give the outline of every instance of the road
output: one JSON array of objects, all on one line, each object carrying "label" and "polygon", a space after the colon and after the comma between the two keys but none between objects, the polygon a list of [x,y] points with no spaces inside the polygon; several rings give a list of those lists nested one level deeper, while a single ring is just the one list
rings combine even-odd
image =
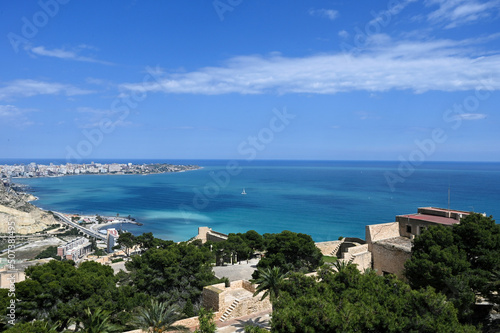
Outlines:
[{"label": "road", "polygon": [[97,239],[106,240],[106,236],[85,228],[67,218],[64,214],[57,212],[52,212],[57,216],[61,219],[61,220],[69,225],[78,229],[89,236],[97,238]]}]

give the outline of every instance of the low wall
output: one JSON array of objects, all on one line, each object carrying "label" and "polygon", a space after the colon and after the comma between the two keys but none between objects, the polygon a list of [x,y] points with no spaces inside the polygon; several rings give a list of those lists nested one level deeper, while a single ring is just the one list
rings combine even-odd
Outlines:
[{"label": "low wall", "polygon": [[268,297],[261,301],[262,296],[263,292],[251,298],[246,298],[240,301],[240,302],[226,319],[227,320],[249,315],[250,314],[265,311],[271,310],[272,306],[270,302]]},{"label": "low wall", "polygon": [[369,246],[369,251],[372,251],[372,247],[371,245],[375,242],[379,240],[391,238],[398,237],[400,236],[399,231],[399,222],[393,222],[391,223],[378,224],[372,225],[368,225],[365,227],[366,241]]},{"label": "low wall", "polygon": [[338,241],[333,241],[321,242],[315,243],[316,247],[320,250],[323,255],[330,256],[332,251],[333,251],[337,248],[339,244],[343,243],[343,240],[336,240]]},{"label": "low wall", "polygon": [[220,284],[217,285],[207,286],[203,288],[202,297],[202,305],[205,309],[209,309],[215,312],[221,311],[221,310],[225,309],[224,285],[222,283],[222,288],[216,287],[220,285]]},{"label": "low wall", "polygon": [[199,317],[197,316],[195,317],[187,318],[177,321],[172,325],[177,326],[184,326],[193,330],[197,327],[199,326]]},{"label": "low wall", "polygon": [[365,269],[372,268],[372,253],[367,251],[364,252],[355,254],[352,263],[357,265],[358,271],[359,269],[362,273]]},{"label": "low wall", "polygon": [[365,245],[360,245],[352,247],[349,247],[346,252],[352,255],[355,255],[360,253],[367,252],[368,250],[368,244],[363,244]]}]

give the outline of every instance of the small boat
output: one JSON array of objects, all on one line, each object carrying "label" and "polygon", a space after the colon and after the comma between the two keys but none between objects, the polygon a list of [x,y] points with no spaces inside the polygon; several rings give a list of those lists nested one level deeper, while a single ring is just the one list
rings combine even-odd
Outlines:
[{"label": "small boat", "polygon": [[244,188],[241,194],[244,195],[246,195],[247,194]]}]

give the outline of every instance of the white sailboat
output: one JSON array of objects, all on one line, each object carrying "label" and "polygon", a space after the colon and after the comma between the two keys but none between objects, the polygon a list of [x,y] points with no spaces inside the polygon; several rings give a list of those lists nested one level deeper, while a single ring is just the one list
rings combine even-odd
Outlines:
[{"label": "white sailboat", "polygon": [[246,195],[247,194],[245,190],[245,188],[243,188],[243,190],[241,194],[244,195]]}]

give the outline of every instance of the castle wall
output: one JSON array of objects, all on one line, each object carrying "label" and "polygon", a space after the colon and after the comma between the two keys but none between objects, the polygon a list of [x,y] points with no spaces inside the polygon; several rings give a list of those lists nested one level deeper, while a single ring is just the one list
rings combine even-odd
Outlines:
[{"label": "castle wall", "polygon": [[368,245],[368,250],[372,252],[372,244],[377,241],[384,239],[392,238],[400,236],[399,227],[399,222],[394,222],[390,223],[370,225],[365,226],[365,233],[366,241]]},{"label": "castle wall", "polygon": [[378,275],[382,275],[390,273],[395,275],[399,278],[404,279],[404,274],[403,276],[405,262],[411,258],[411,252],[393,245],[382,242],[378,243],[372,243],[373,269],[376,270]]}]

